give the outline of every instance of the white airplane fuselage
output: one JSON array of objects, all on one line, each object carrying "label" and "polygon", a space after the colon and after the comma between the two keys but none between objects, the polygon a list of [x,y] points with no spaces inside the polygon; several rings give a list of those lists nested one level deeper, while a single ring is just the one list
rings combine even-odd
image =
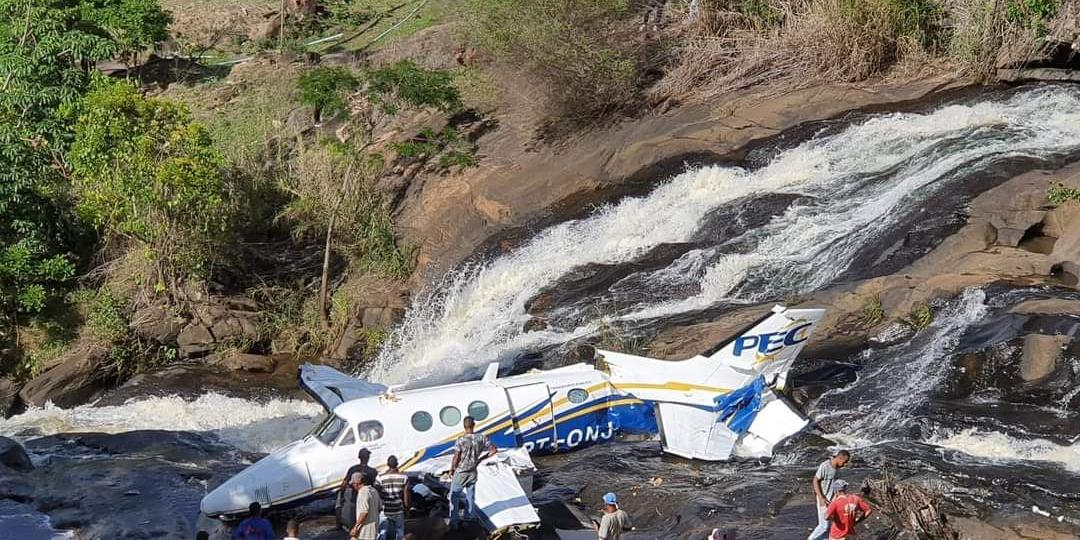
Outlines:
[{"label": "white airplane fuselage", "polygon": [[[232,517],[246,512],[251,501],[273,508],[295,505],[336,492],[347,469],[356,463],[359,448],[371,451],[370,465],[382,469],[389,455],[397,455],[402,471],[440,473],[449,469],[455,441],[463,434],[462,419],[471,415],[476,421],[476,431],[485,433],[498,448],[526,448],[533,456],[568,451],[613,439],[620,433],[660,434],[665,450],[688,458],[727,459],[731,454],[769,454],[774,444],[805,427],[808,421],[785,404],[770,388],[782,387],[789,368],[823,311],[779,309],[711,354],[682,361],[664,361],[600,350],[596,367],[585,363],[497,379],[492,369],[483,379],[442,386],[381,393],[340,402],[305,438],[280,448],[214,489],[202,499],[201,511],[211,517]],[[769,387],[753,405],[758,418],[748,430],[732,431],[717,419],[716,400],[761,378]]]}]

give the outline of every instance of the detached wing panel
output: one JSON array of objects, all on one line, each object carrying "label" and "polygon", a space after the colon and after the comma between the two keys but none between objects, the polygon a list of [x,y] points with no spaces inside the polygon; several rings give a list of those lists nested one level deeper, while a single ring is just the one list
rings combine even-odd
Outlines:
[{"label": "detached wing panel", "polygon": [[387,391],[387,386],[362,380],[346,374],[327,366],[306,363],[301,366],[299,376],[301,386],[304,390],[329,411],[333,411],[337,406],[344,402],[359,398],[380,395]]}]

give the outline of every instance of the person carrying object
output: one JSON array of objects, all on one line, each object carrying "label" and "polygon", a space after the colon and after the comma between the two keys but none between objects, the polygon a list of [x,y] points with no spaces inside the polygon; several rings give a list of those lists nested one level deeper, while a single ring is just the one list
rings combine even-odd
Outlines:
[{"label": "person carrying object", "polygon": [[826,516],[826,510],[833,497],[833,486],[837,478],[837,472],[848,464],[850,460],[850,453],[845,450],[839,450],[828,460],[821,463],[817,469],[811,483],[815,496],[818,515],[818,523],[806,540],[824,540],[828,538],[830,528],[830,524]]}]

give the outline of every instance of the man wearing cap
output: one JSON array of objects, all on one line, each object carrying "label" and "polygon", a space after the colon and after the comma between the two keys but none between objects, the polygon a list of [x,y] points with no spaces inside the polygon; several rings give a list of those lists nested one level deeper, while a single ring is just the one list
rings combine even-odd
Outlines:
[{"label": "man wearing cap", "polygon": [[350,539],[365,540],[377,540],[379,531],[378,527],[380,514],[382,510],[382,503],[379,493],[372,487],[377,477],[373,474],[357,472],[350,476],[350,485],[357,494],[356,501],[355,523],[350,532]]},{"label": "man wearing cap", "polygon": [[350,467],[343,478],[337,497],[335,507],[339,525],[347,529],[352,527],[355,514],[356,493],[351,486],[351,479],[354,473],[364,473],[369,474],[373,477],[377,477],[377,471],[368,465],[371,453],[367,448],[361,448],[357,453],[358,463]]},{"label": "man wearing cap", "polygon": [[627,513],[619,508],[616,494],[609,492],[602,497],[605,505],[603,509],[603,515],[597,527],[598,535],[599,540],[619,540],[623,531],[632,529],[630,519]]},{"label": "man wearing cap", "polygon": [[824,540],[828,537],[830,524],[826,517],[826,510],[833,497],[833,486],[836,479],[837,471],[847,465],[850,459],[850,453],[845,450],[839,450],[829,459],[820,464],[816,471],[811,483],[816,499],[818,514],[818,523],[815,529],[809,535],[808,540]]},{"label": "man wearing cap", "polygon": [[854,537],[855,525],[871,515],[872,509],[860,495],[848,493],[848,483],[841,479],[836,479],[832,485],[834,496],[826,511],[826,517],[831,523],[829,535],[829,540],[843,540]]}]

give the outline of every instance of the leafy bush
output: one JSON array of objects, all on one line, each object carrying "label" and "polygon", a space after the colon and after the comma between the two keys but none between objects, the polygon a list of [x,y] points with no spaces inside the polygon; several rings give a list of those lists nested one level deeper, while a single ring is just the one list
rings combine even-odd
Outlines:
[{"label": "leafy bush", "polygon": [[1080,201],[1080,189],[1067,186],[1061,183],[1052,183],[1048,188],[1048,200],[1053,204],[1058,205],[1068,201]]},{"label": "leafy bush", "polygon": [[216,247],[227,233],[231,208],[230,191],[222,176],[223,158],[213,146],[205,128],[192,121],[186,108],[176,103],[141,96],[132,84],[101,79],[75,109],[74,139],[69,157],[79,210],[108,234],[133,240],[145,246],[149,255],[158,265],[155,287],[160,289],[177,277],[206,275]]},{"label": "leafy bush", "polygon": [[576,116],[577,120],[587,122],[607,110],[624,106],[636,97],[638,73],[635,62],[625,50],[626,42],[612,37],[611,26],[630,12],[627,0],[541,0],[526,2],[507,0],[467,0],[461,4],[467,33],[470,40],[506,60],[523,64],[525,68],[546,81],[551,93],[551,112],[558,117]]},{"label": "leafy bush", "polygon": [[387,113],[395,114],[399,107],[399,102],[419,108],[432,107],[445,112],[454,112],[460,110],[462,106],[459,92],[453,84],[454,73],[444,70],[431,70],[419,67],[413,61],[405,59],[397,62],[389,66],[370,70],[365,73],[369,98],[374,102],[380,104]]},{"label": "leafy bush", "polygon": [[319,67],[306,72],[300,76],[298,83],[301,101],[305,104],[316,108],[323,115],[332,116],[344,111],[346,107],[345,97],[347,93],[356,89],[360,81],[348,69],[341,67]]},{"label": "leafy bush", "polygon": [[1008,21],[1022,28],[1028,29],[1039,38],[1044,38],[1048,32],[1048,22],[1056,15],[1059,8],[1059,0],[1009,0],[1006,6],[1006,17]]}]

